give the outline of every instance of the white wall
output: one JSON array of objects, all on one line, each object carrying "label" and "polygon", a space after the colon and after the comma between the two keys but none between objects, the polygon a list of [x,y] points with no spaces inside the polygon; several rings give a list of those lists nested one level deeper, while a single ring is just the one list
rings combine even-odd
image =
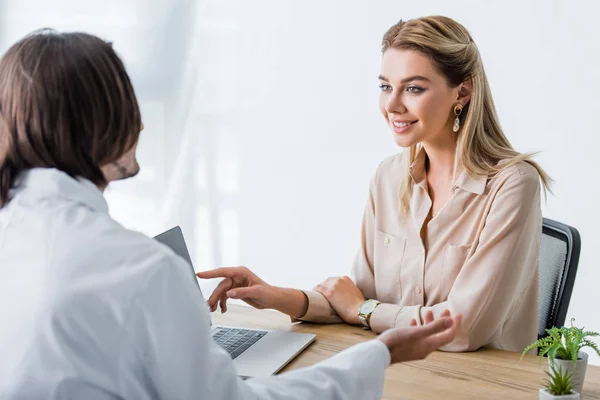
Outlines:
[{"label": "white wall", "polygon": [[[238,99],[240,158],[239,236],[240,260],[273,284],[309,288],[329,276],[347,273],[358,244],[360,220],[366,199],[368,181],[380,160],[397,151],[377,109],[380,39],[387,28],[398,20],[440,13],[457,19],[469,29],[481,51],[503,127],[515,147],[521,151],[542,151],[537,159],[555,180],[554,193],[544,206],[544,215],[576,227],[582,235],[582,249],[579,269],[569,312],[578,325],[600,331],[600,292],[597,288],[600,277],[595,250],[600,248],[598,164],[600,94],[600,27],[597,21],[600,3],[588,1],[408,1],[382,0],[375,2],[353,1],[302,2],[288,1],[252,1],[240,14],[240,87],[233,95]],[[600,364],[600,358],[592,354],[590,363]]]}]

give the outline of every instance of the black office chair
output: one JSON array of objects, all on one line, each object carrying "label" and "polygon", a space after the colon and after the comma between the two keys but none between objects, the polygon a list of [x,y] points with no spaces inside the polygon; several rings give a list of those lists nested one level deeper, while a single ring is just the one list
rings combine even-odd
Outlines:
[{"label": "black office chair", "polygon": [[544,218],[539,263],[538,339],[547,335],[545,330],[555,326],[560,328],[564,325],[577,271],[581,245],[579,232],[575,228],[549,219]]}]

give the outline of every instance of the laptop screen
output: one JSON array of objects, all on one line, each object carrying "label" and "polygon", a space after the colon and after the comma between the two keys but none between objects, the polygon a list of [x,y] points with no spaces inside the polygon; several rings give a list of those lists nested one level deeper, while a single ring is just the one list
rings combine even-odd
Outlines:
[{"label": "laptop screen", "polygon": [[183,258],[188,262],[191,267],[193,272],[193,265],[180,227],[177,226],[169,230],[156,236],[155,239],[171,248],[176,254]]},{"label": "laptop screen", "polygon": [[174,252],[174,253],[183,258],[187,262],[189,266],[195,282],[198,284],[194,269],[183,235],[181,228],[177,226],[169,230],[154,237],[156,240],[171,248]]},{"label": "laptop screen", "polygon": [[[186,260],[189,266],[192,277],[197,286],[202,297],[204,299],[200,286],[198,282],[192,262],[187,248],[181,228],[177,226],[153,238],[172,249],[174,253]],[[212,319],[209,317],[210,325],[212,326]],[[209,315],[210,317],[210,309],[209,311]]]}]

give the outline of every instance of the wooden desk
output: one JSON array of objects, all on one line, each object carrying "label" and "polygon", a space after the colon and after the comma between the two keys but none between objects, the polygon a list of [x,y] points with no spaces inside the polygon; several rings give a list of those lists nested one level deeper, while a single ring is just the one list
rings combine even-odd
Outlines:
[{"label": "wooden desk", "polygon": [[[519,363],[520,354],[497,350],[484,349],[470,353],[453,353],[435,352],[425,360],[394,365],[387,370],[385,380],[384,399],[441,399],[445,400],[460,399],[538,399],[538,390],[544,382],[544,373],[538,366],[536,356],[527,356]],[[219,312],[213,313],[213,323],[254,328],[288,330],[298,332],[315,333],[317,337],[316,341],[285,368],[283,372],[311,365],[353,345],[377,337],[373,332],[344,324],[328,325],[305,323],[291,324],[289,317],[274,311],[261,311],[238,305],[229,305],[229,311],[222,316]],[[600,366],[588,366],[582,399],[600,399]]]}]

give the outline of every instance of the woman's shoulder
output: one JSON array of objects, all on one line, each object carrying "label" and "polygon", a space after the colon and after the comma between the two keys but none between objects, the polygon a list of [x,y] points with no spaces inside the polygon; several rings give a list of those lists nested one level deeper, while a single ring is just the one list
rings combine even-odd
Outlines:
[{"label": "woman's shoulder", "polygon": [[519,161],[519,162],[509,165],[503,168],[490,180],[490,184],[503,185],[509,182],[520,185],[529,187],[540,188],[540,174],[534,165],[526,161]]},{"label": "woman's shoulder", "polygon": [[403,170],[404,166],[403,160],[404,154],[403,152],[399,152],[399,153],[386,157],[379,165],[373,178],[374,181],[379,181],[384,180],[390,177],[396,177]]}]

